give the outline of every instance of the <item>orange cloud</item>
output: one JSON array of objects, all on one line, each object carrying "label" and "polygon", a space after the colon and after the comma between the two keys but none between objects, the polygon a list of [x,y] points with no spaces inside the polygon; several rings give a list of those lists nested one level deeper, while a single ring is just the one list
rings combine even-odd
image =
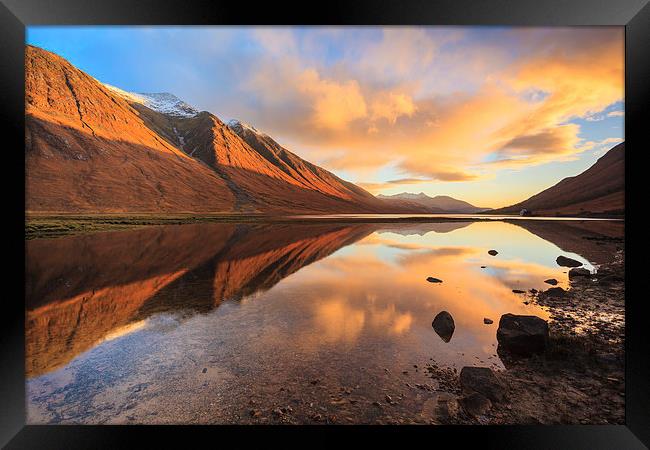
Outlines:
[{"label": "orange cloud", "polygon": [[310,69],[303,72],[296,81],[298,90],[311,98],[313,113],[312,119],[315,126],[338,130],[346,128],[351,121],[365,117],[367,113],[366,101],[360,91],[359,84],[354,80],[350,80],[343,83],[338,83],[328,80],[323,80],[315,70]]},{"label": "orange cloud", "polygon": [[416,106],[410,97],[404,94],[388,93],[379,93],[373,101],[371,108],[372,113],[370,117],[374,120],[386,119],[390,124],[394,125],[399,117],[403,115],[411,117],[416,110]]},{"label": "orange cloud", "polygon": [[[593,145],[580,138],[580,127],[568,120],[593,116],[624,97],[624,37],[622,27],[554,29],[552,33],[539,29],[512,29],[505,34],[512,44],[507,46],[477,42],[462,46],[463,28],[449,29],[449,35],[428,33],[420,28],[384,28],[378,41],[370,39],[360,30],[356,40],[350,39],[345,52],[334,64],[327,65],[301,55],[296,35],[283,33],[265,43],[268,54],[258,62],[258,67],[244,84],[256,101],[251,120],[282,141],[285,137],[299,154],[329,168],[355,173],[358,179],[384,166],[394,166],[406,185],[414,180],[471,181],[493,177],[495,171],[505,168],[519,169],[552,161],[572,159]],[[376,192],[396,183],[371,182],[363,184]],[[318,44],[311,39],[309,50],[318,54]],[[519,48],[517,57],[507,53],[509,47]],[[457,46],[451,51],[445,51],[444,45],[451,43]]]}]

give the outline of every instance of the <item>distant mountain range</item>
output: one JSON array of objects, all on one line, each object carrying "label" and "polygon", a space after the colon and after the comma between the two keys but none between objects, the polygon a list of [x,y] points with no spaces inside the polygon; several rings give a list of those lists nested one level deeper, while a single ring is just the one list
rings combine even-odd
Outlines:
[{"label": "distant mountain range", "polygon": [[625,195],[624,191],[625,171],[625,143],[622,142],[611,149],[589,168],[577,176],[565,178],[553,186],[519,203],[503,208],[493,210],[489,213],[502,214],[516,214],[525,209],[533,215],[546,216],[623,216],[625,209]]},{"label": "distant mountain range", "polygon": [[26,209],[31,212],[238,212],[272,214],[299,213],[393,213],[420,212],[422,208],[385,202],[359,187],[299,157],[253,127],[237,121],[225,123],[209,112],[199,111],[170,93],[135,94],[104,84],[73,66],[59,55],[28,45],[25,53],[26,97]]},{"label": "distant mountain range", "polygon": [[471,214],[488,210],[489,208],[476,207],[467,202],[442,195],[431,197],[421,192],[419,194],[409,193],[401,193],[388,196],[379,194],[378,198],[389,202],[396,205],[401,205],[415,208],[419,206],[427,209],[428,213],[460,213]]}]

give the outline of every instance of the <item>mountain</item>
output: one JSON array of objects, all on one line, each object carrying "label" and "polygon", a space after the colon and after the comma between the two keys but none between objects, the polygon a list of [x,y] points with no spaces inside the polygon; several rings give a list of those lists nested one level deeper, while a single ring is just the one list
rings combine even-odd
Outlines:
[{"label": "mountain", "polygon": [[229,120],[228,127],[267,160],[272,165],[279,168],[289,179],[306,187],[338,197],[365,202],[375,203],[376,199],[373,195],[352,183],[343,180],[331,173],[303,159],[281,146],[269,136],[257,130],[253,127],[236,120]]},{"label": "mountain", "polygon": [[625,174],[625,145],[623,141],[611,149],[584,172],[576,176],[565,178],[553,186],[517,204],[491,211],[489,213],[503,214],[518,213],[524,208],[536,215],[573,216],[582,216],[623,215],[625,208],[624,182]]},{"label": "mountain", "polygon": [[409,207],[385,203],[366,191],[299,157],[281,146],[270,137],[238,122],[225,123],[211,113],[198,110],[170,93],[140,94],[132,93],[104,84],[73,66],[60,56],[33,46],[26,46],[26,209],[31,212],[245,212],[270,214],[293,213],[330,213],[409,212]]},{"label": "mountain", "polygon": [[26,207],[27,211],[88,212],[158,211],[178,211],[213,212],[233,210],[234,196],[225,181],[206,165],[188,155],[152,130],[130,103],[57,55],[35,47],[27,46],[25,55],[26,111]]},{"label": "mountain", "polygon": [[432,213],[461,213],[470,214],[485,211],[487,208],[476,207],[465,201],[455,199],[451,197],[442,195],[430,197],[422,192],[418,194],[410,193],[401,193],[389,196],[379,194],[377,198],[397,204],[407,205],[417,205],[425,208]]}]

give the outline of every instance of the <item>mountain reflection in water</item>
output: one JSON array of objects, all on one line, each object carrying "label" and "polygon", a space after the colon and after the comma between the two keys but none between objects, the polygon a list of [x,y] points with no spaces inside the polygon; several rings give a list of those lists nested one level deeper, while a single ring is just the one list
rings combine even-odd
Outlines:
[{"label": "mountain reflection in water", "polygon": [[[554,263],[561,253],[593,266],[581,256],[561,248],[524,229],[524,225],[499,222],[458,222],[421,224],[206,224],[151,227],[137,230],[28,241],[26,255],[26,369],[32,394],[28,407],[31,423],[66,421],[39,413],[70,407],[64,403],[53,406],[48,396],[58,391],[51,384],[75,391],[82,400],[72,422],[99,423],[119,419],[88,406],[95,396],[109,396],[116,383],[147,379],[151,397],[167,403],[181,402],[179,398],[167,398],[174,389],[189,393],[201,387],[192,381],[196,371],[218,370],[219,378],[211,379],[213,392],[228,392],[233,403],[240,393],[245,399],[254,385],[301,383],[316,372],[340,381],[353,377],[360,370],[398,370],[410,361],[431,358],[443,366],[456,367],[479,362],[497,368],[503,367],[495,352],[497,319],[506,312],[547,317],[546,311],[525,302],[526,296],[511,291],[548,288],[542,280],[556,278],[567,287],[567,271]],[[443,342],[431,328],[431,320],[442,310],[452,313],[456,329],[449,343]],[[102,376],[89,384],[88,376],[101,368]],[[443,283],[427,283],[427,276],[439,278]],[[486,253],[492,247],[500,252],[495,258]],[[215,416],[198,422],[229,420]],[[369,376],[360,382],[382,383]],[[492,326],[483,324],[484,317],[494,319]]]},{"label": "mountain reflection in water", "polygon": [[240,299],[257,291],[269,289],[284,277],[348,244],[357,241],[373,231],[367,226],[262,226],[209,224],[158,227],[115,233],[102,233],[49,240],[34,240],[27,243],[26,303],[27,307],[27,372],[30,376],[51,370],[67,362],[118,329],[158,312],[207,312],[216,307],[225,299]]}]

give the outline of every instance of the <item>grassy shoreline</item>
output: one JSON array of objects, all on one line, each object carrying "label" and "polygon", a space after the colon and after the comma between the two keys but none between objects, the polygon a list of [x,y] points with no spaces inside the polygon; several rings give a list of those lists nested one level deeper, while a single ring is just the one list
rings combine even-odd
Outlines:
[{"label": "grassy shoreline", "polygon": [[[305,217],[281,215],[237,214],[167,214],[145,213],[131,214],[125,213],[79,214],[55,213],[56,214],[27,213],[25,221],[25,239],[52,238],[80,234],[131,229],[149,226],[207,223],[325,223],[333,222],[340,223],[432,223],[503,220],[501,221],[520,220],[514,215],[512,219],[500,217],[437,217],[425,216],[393,217],[347,217],[317,216]],[[548,218],[550,222],[557,218]],[[545,220],[539,217],[534,220]]]}]

